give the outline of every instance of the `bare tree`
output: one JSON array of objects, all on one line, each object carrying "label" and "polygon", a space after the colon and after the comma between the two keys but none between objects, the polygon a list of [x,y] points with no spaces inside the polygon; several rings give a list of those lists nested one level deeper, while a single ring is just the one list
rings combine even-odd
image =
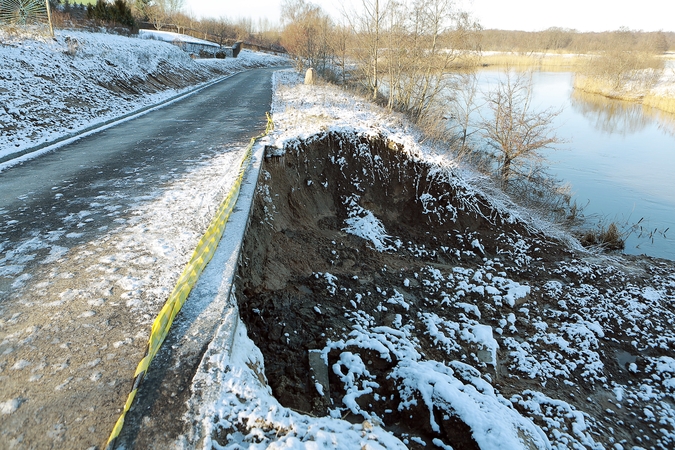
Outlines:
[{"label": "bare tree", "polygon": [[186,31],[191,28],[194,23],[194,18],[189,15],[179,12],[178,12],[173,15],[172,20],[173,23],[176,27],[178,33],[187,34]]},{"label": "bare tree", "polygon": [[299,67],[313,67],[321,73],[325,72],[329,61],[332,57],[330,44],[333,25],[329,17],[319,6],[300,0],[285,0],[282,4],[282,20],[285,24],[281,37],[281,44],[295,57]]},{"label": "bare tree", "polygon": [[640,98],[653,87],[660,77],[664,69],[664,60],[658,56],[663,50],[663,43],[659,40],[642,36],[626,28],[622,28],[609,34],[604,44],[604,49],[599,55],[592,58],[584,69],[575,79],[575,87],[585,91],[599,93],[613,97],[626,98]]},{"label": "bare tree", "polygon": [[330,46],[334,55],[335,63],[339,68],[339,77],[343,86],[345,86],[347,82],[346,75],[347,77],[347,58],[351,34],[349,28],[343,25],[338,25],[333,29]]},{"label": "bare tree", "polygon": [[346,60],[355,61],[357,78],[376,101],[386,94],[388,107],[408,114],[421,125],[422,120],[429,124],[439,125],[444,112],[442,98],[446,95],[450,78],[446,75],[460,66],[465,69],[476,64],[479,47],[477,38],[480,27],[469,15],[456,9],[452,0],[359,0],[360,8],[344,12],[345,26],[335,26],[318,6],[303,0],[283,0],[282,5],[282,45],[298,58],[299,66],[311,65],[324,74],[331,64],[342,69],[342,83],[346,82]]},{"label": "bare tree", "polygon": [[150,0],[132,0],[131,3],[132,12],[135,18],[142,21],[149,20],[148,11],[149,6],[150,8]]},{"label": "bare tree", "polygon": [[478,113],[483,105],[479,100],[478,83],[477,76],[475,71],[463,71],[452,75],[451,80],[451,94],[447,101],[448,111],[449,128],[454,129],[459,141],[457,152],[460,157],[468,153],[471,148],[470,139],[472,135],[480,131],[477,123],[478,117]]},{"label": "bare tree", "polygon": [[391,4],[390,0],[361,0],[361,10],[343,11],[343,15],[349,24],[355,39],[355,44],[353,54],[362,77],[368,90],[372,92],[372,99],[378,99],[380,84],[380,61],[381,47],[384,25]]},{"label": "bare tree", "polygon": [[253,20],[249,17],[241,17],[236,21],[235,26],[238,30],[237,34],[239,39],[243,40],[251,37],[254,31]]},{"label": "bare tree", "polygon": [[172,22],[185,3],[185,0],[154,0],[145,7],[145,13],[158,31],[163,27]]},{"label": "bare tree", "polygon": [[379,75],[378,68],[381,32],[381,25],[386,14],[387,6],[383,1],[381,5],[380,0],[361,0],[365,11],[365,21],[363,22],[367,31],[371,38],[370,40],[371,44],[369,48],[372,70],[372,79],[373,99],[377,99],[379,87]]},{"label": "bare tree", "polygon": [[517,74],[507,71],[496,87],[486,94],[486,105],[491,115],[482,119],[480,126],[483,135],[494,152],[497,163],[496,169],[503,186],[507,186],[510,180],[516,176],[530,177],[533,170],[542,157],[539,151],[552,147],[563,141],[556,136],[552,123],[553,119],[560,114],[562,110],[546,109],[539,112],[532,107],[532,82],[530,73],[521,73]]},{"label": "bare tree", "polygon": [[183,8],[185,4],[185,0],[163,0],[166,4],[167,9],[171,15],[175,15],[176,14]]},{"label": "bare tree", "polygon": [[155,0],[150,3],[146,4],[144,11],[147,16],[149,20],[157,30],[161,30],[163,26],[167,25],[169,21],[169,13],[166,7],[166,4],[161,0]]},{"label": "bare tree", "polygon": [[542,38],[540,41],[544,50],[547,51],[558,51],[568,47],[572,40],[571,31],[557,27],[551,27],[546,30],[541,32]]},{"label": "bare tree", "polygon": [[389,94],[389,107],[406,112],[416,120],[430,115],[432,109],[437,108],[443,103],[440,99],[450,89],[448,73],[460,66],[467,67],[474,66],[475,60],[470,57],[478,50],[475,40],[479,26],[465,13],[455,10],[452,3],[447,0],[415,0],[412,4],[391,2],[385,23],[386,27],[383,32],[386,47],[382,52],[385,78],[384,82]]}]

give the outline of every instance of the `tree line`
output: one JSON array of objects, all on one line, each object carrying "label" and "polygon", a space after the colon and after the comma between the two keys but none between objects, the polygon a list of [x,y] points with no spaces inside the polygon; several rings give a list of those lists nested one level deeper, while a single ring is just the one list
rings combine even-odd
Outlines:
[{"label": "tree line", "polygon": [[575,30],[553,27],[546,30],[534,32],[488,29],[482,31],[482,50],[489,51],[518,52],[520,53],[553,51],[583,54],[610,50],[619,45],[629,50],[662,53],[675,50],[675,32],[666,32],[662,31],[650,32],[636,31],[623,28],[616,30],[601,32],[579,32]]},{"label": "tree line", "polygon": [[225,17],[199,19],[182,11],[186,0],[101,0],[85,5],[75,0],[50,0],[57,27],[79,28],[87,28],[93,25],[116,29],[119,32],[135,33],[140,28],[149,26],[158,30],[172,31],[215,42],[221,45],[230,45],[235,42],[240,41],[273,51],[284,52],[280,44],[280,31],[278,25],[264,19],[254,21],[248,18],[229,19]]},{"label": "tree line", "polygon": [[461,67],[473,67],[478,58],[480,26],[465,13],[454,9],[451,2],[443,0],[388,1],[380,0],[362,0],[357,11],[345,11],[340,21],[336,22],[318,6],[303,0],[283,0],[282,5],[282,22],[281,43],[295,59],[299,68],[312,67],[327,79],[344,85],[361,86],[375,100],[381,102],[391,109],[404,112],[416,120],[434,116],[434,101],[448,86],[447,77],[439,76]]}]

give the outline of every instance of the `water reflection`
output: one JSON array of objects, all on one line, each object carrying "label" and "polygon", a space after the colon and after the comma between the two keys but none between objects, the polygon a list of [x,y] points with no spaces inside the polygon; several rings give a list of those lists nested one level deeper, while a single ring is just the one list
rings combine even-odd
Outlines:
[{"label": "water reflection", "polygon": [[[675,116],[639,104],[608,99],[601,96],[581,93],[573,89],[573,72],[534,72],[533,77],[533,105],[541,110],[550,107],[564,109],[553,122],[556,132],[567,144],[559,151],[542,152],[549,164],[549,172],[555,177],[571,184],[574,201],[584,206],[583,215],[593,227],[596,221],[607,225],[614,221],[627,235],[625,252],[631,254],[646,254],[675,260],[675,239],[671,236],[675,226],[675,137]],[[496,71],[479,73],[479,86],[486,92],[502,75]],[[632,225],[638,224],[650,233],[630,233]],[[667,238],[659,233],[670,228]]]},{"label": "water reflection", "polygon": [[653,107],[643,106],[643,114],[648,116],[655,120],[659,129],[672,137],[675,137],[675,114],[668,113]]},{"label": "water reflection", "polygon": [[582,115],[598,130],[610,134],[620,134],[624,136],[638,132],[643,130],[653,122],[653,119],[642,114],[642,105],[618,100],[609,99],[603,96],[574,89],[571,95],[570,104],[574,110]]},{"label": "water reflection", "polygon": [[573,89],[570,98],[570,104],[574,111],[582,115],[599,131],[610,134],[617,134],[624,136],[640,132],[653,125],[670,135],[675,137],[675,115],[666,113],[655,108],[647,107],[637,103],[611,99],[597,94],[593,94]]}]

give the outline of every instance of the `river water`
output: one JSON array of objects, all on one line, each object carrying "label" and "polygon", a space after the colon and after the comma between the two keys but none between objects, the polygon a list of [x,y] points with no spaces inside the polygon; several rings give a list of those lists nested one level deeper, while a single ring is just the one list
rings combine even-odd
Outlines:
[{"label": "river water", "polygon": [[[625,254],[643,254],[675,260],[675,116],[633,103],[607,99],[601,96],[582,94],[572,88],[573,74],[568,72],[534,72],[533,77],[533,106],[537,109],[564,108],[553,124],[557,135],[565,141],[557,150],[544,153],[550,165],[549,173],[571,186],[574,200],[583,208],[583,215],[590,226],[614,222],[627,235]],[[497,72],[484,71],[479,74],[479,85],[483,91],[501,75]]]}]

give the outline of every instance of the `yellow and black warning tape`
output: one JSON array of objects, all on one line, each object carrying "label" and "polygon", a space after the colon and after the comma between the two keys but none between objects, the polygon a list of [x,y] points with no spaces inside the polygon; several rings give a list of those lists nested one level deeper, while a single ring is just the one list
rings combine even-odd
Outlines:
[{"label": "yellow and black warning tape", "polygon": [[137,392],[147,372],[151,362],[159,350],[169,331],[174,319],[182,307],[200,275],[213,256],[225,229],[226,224],[236,203],[242,182],[252,154],[252,148],[257,140],[267,135],[273,128],[273,121],[268,113],[266,130],[261,134],[252,138],[241,161],[237,178],[230,191],[220,205],[215,215],[205,233],[200,240],[189,261],[163,307],[153,323],[145,355],[137,367],[131,391],[128,396],[122,412],[111,433],[106,445],[106,450],[113,450],[123,427],[125,418],[132,405]]}]

